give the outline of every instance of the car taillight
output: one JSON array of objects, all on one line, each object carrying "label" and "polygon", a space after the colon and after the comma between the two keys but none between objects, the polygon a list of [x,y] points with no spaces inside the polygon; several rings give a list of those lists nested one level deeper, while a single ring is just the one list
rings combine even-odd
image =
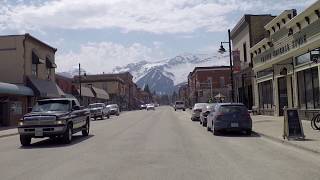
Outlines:
[{"label": "car taillight", "polygon": [[223,115],[224,117],[224,113],[220,112],[216,113],[216,119],[219,120]]},{"label": "car taillight", "polygon": [[243,117],[247,119],[250,119],[251,117],[249,113],[247,112],[248,113],[243,113],[242,116]]}]

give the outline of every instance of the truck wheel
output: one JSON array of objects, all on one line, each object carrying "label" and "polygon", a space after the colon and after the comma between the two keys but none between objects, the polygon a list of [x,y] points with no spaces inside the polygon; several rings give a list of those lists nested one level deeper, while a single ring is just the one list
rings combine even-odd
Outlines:
[{"label": "truck wheel", "polygon": [[209,125],[207,125],[207,131],[211,131],[211,127],[210,129]]},{"label": "truck wheel", "polygon": [[68,125],[66,130],[64,134],[63,133],[62,141],[67,144],[71,143],[72,139],[72,126],[70,125]]},{"label": "truck wheel", "polygon": [[176,112],[176,109],[175,110]]},{"label": "truck wheel", "polygon": [[20,135],[20,142],[22,146],[29,146],[31,143],[31,137],[30,136]]},{"label": "truck wheel", "polygon": [[182,110],[185,111],[185,109]]},{"label": "truck wheel", "polygon": [[90,125],[89,121],[87,121],[85,126],[83,127],[82,134],[84,136],[88,136],[89,135]]}]

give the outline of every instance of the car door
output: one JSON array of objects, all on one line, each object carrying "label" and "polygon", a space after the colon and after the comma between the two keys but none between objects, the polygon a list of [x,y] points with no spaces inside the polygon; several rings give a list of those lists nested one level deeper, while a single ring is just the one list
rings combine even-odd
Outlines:
[{"label": "car door", "polygon": [[[80,110],[74,110],[74,108],[72,112],[74,116],[73,121],[73,127],[75,128],[79,128],[85,125],[85,120],[84,116],[85,117],[83,113],[84,113],[84,110],[78,109]],[[77,104],[73,99],[72,102],[72,107],[76,106]]]}]

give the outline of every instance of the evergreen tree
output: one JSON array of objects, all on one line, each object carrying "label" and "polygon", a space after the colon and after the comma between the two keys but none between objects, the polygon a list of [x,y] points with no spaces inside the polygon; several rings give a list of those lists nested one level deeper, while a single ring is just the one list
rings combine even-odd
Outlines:
[{"label": "evergreen tree", "polygon": [[144,91],[150,94],[150,91],[148,83],[146,86],[145,84]]}]

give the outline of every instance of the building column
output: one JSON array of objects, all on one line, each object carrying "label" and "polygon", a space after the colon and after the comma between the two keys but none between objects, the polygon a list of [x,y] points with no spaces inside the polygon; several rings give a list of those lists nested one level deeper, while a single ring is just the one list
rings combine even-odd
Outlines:
[{"label": "building column", "polygon": [[292,90],[293,92],[292,82],[293,78],[292,75],[288,75],[287,77],[286,75],[287,88],[287,92],[288,104],[288,108],[293,108],[292,104],[293,98],[293,94]]},{"label": "building column", "polygon": [[253,100],[253,106],[261,108],[259,106],[259,97],[258,86],[257,79],[255,78],[252,79],[253,97],[254,95]]},{"label": "building column", "polygon": [[273,96],[274,104],[274,116],[279,116],[279,99],[278,84],[278,78],[274,78],[273,81],[273,94],[274,98]]}]

